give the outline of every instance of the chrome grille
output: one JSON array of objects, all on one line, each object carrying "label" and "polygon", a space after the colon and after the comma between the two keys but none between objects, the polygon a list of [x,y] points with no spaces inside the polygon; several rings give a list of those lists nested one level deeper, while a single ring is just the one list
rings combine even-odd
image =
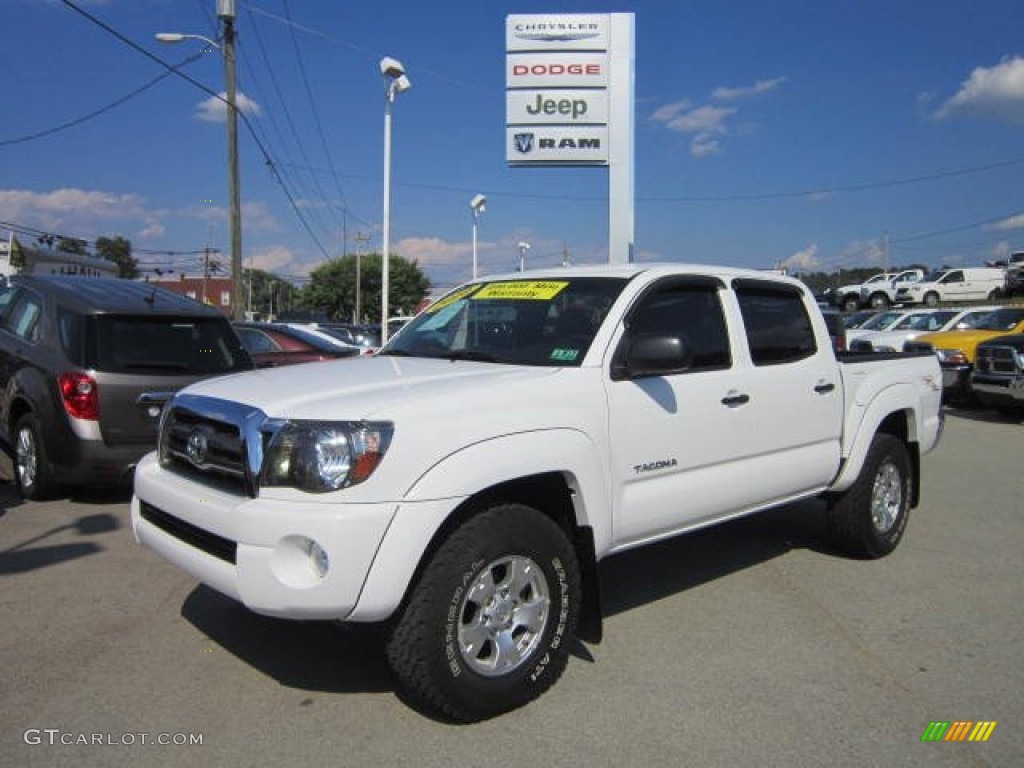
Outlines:
[{"label": "chrome grille", "polygon": [[260,410],[222,400],[191,395],[177,395],[165,410],[160,427],[159,454],[161,464],[164,468],[224,491],[255,497],[258,493],[258,478],[263,456],[264,427],[272,424]]},{"label": "chrome grille", "polygon": [[1003,374],[1012,375],[1018,372],[1017,365],[1017,359],[1014,348],[1001,346],[983,346],[978,348],[976,357],[975,366],[979,372],[990,374]]}]

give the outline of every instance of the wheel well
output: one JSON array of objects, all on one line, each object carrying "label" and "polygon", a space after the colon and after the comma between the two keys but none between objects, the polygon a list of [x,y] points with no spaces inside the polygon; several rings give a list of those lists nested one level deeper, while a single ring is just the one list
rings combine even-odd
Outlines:
[{"label": "wheel well", "polygon": [[908,426],[911,413],[907,411],[898,411],[888,415],[879,426],[877,432],[891,435],[901,441],[906,447],[909,454],[913,473],[911,493],[911,506],[916,508],[920,495],[920,453],[918,441],[911,441]]},{"label": "wheel well", "polygon": [[583,602],[577,636],[590,642],[600,642],[602,632],[598,573],[592,532],[589,527],[578,525],[573,502],[573,492],[563,472],[549,472],[513,479],[481,490],[458,506],[446,519],[434,534],[424,551],[410,581],[403,603],[407,601],[412,590],[418,582],[424,569],[443,542],[458,528],[473,516],[496,504],[517,503],[532,507],[552,519],[566,534],[576,550],[582,578]]},{"label": "wheel well", "polygon": [[20,398],[14,400],[11,404],[8,415],[8,435],[13,441],[14,437],[14,431],[19,420],[24,415],[32,411],[32,407],[24,400]]}]

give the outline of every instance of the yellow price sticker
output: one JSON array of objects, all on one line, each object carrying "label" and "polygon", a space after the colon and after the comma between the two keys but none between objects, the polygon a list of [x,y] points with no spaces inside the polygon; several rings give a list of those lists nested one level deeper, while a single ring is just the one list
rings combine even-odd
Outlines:
[{"label": "yellow price sticker", "polygon": [[429,314],[434,313],[470,295],[479,289],[480,285],[473,285],[457,290],[443,297],[426,308],[425,312]]},{"label": "yellow price sticker", "polygon": [[513,282],[500,282],[488,284],[472,296],[472,300],[514,299],[527,300],[551,300],[570,284],[566,281],[515,281]]}]

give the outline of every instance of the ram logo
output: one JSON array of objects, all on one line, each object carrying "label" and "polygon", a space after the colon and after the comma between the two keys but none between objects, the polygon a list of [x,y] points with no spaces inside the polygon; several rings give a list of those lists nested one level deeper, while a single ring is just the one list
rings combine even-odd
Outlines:
[{"label": "ram logo", "polygon": [[534,138],[534,133],[518,133],[514,135],[515,148],[519,152],[525,154],[531,152],[533,148]]}]

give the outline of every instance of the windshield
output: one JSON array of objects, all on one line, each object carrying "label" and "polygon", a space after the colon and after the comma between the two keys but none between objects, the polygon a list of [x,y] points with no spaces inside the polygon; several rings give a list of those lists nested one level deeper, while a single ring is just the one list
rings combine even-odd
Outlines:
[{"label": "windshield", "polygon": [[904,318],[894,325],[891,330],[916,330],[935,331],[939,329],[955,316],[956,312],[947,310],[930,313],[911,315]]},{"label": "windshield", "polygon": [[975,327],[978,330],[1005,331],[1013,330],[1017,325],[1024,321],[1024,308],[1006,308],[994,311]]},{"label": "windshield", "polygon": [[900,312],[883,312],[870,319],[860,326],[860,330],[885,330],[904,314]]},{"label": "windshield", "polygon": [[379,354],[541,366],[576,366],[580,365],[601,323],[625,284],[625,279],[592,277],[557,280],[521,280],[472,284],[453,291],[427,308],[396,335]]}]

